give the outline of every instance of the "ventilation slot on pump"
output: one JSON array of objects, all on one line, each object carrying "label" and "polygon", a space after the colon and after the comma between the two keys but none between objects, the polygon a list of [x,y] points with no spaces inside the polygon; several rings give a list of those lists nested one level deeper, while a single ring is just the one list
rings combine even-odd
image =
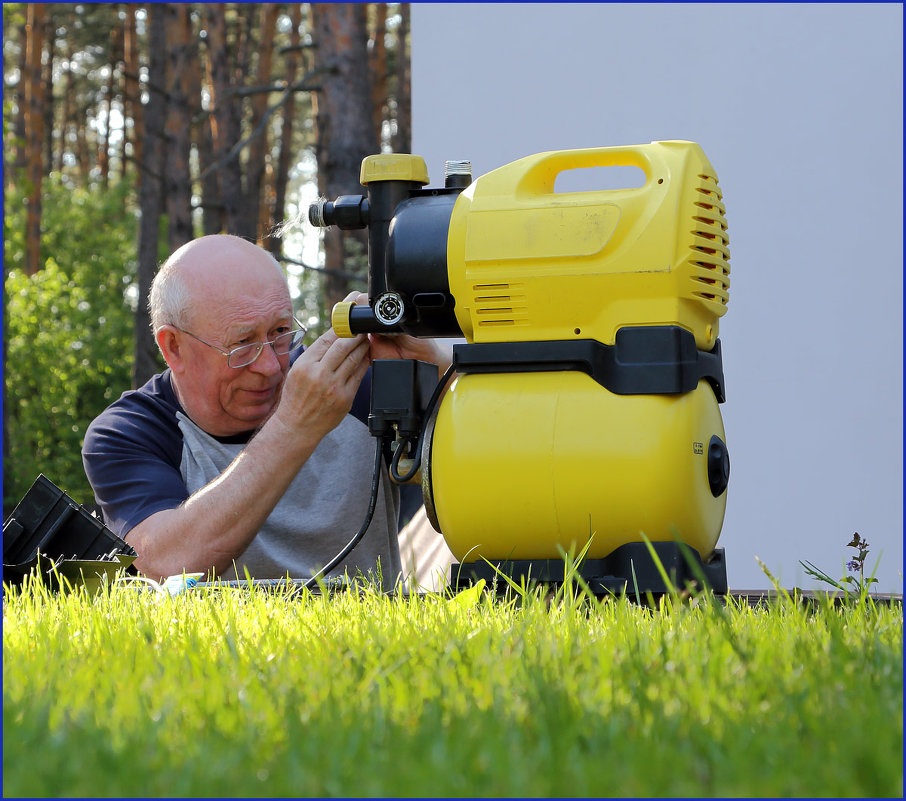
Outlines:
[{"label": "ventilation slot on pump", "polygon": [[697,198],[694,202],[691,234],[693,238],[691,264],[693,268],[690,275],[693,285],[690,292],[696,298],[725,307],[729,297],[729,242],[721,192],[715,177],[707,174],[698,174],[699,183],[696,189]]},{"label": "ventilation slot on pump", "polygon": [[527,324],[528,312],[521,284],[498,283],[500,284],[479,284],[473,285],[473,304],[475,319],[478,326],[510,326]]}]

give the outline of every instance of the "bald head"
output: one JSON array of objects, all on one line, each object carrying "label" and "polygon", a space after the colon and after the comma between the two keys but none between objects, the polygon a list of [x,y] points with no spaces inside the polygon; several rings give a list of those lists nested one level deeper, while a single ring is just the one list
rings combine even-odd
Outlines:
[{"label": "bald head", "polygon": [[164,325],[173,325],[182,328],[191,327],[194,315],[199,309],[232,308],[257,295],[278,296],[285,293],[287,304],[290,305],[288,288],[282,270],[271,254],[251,242],[232,235],[218,234],[195,239],[176,250],[160,268],[152,284],[149,302],[152,329],[156,332]]}]

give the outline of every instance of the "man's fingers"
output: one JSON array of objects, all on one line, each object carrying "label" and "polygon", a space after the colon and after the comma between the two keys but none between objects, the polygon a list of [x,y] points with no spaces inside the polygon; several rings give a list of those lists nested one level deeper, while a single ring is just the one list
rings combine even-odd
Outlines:
[{"label": "man's fingers", "polygon": [[320,358],[322,364],[327,370],[337,371],[351,359],[356,363],[368,357],[369,348],[367,338],[363,335],[357,335],[357,337],[337,339]]},{"label": "man's fingers", "polygon": [[338,339],[337,335],[331,328],[317,339],[310,345],[306,348],[301,357],[309,361],[320,361],[330,348]]},{"label": "man's fingers", "polygon": [[351,338],[341,338],[330,328],[305,350],[300,359],[305,359],[308,363],[325,361],[325,367],[334,370],[355,350],[364,342],[367,348],[367,341],[365,335],[357,335]]},{"label": "man's fingers", "polygon": [[366,335],[359,335],[353,338],[339,338],[332,332],[327,332],[306,349],[296,362],[293,368],[309,374],[312,378],[317,374],[322,375],[322,380],[333,374],[343,386],[352,380],[358,384],[370,364],[370,349]]},{"label": "man's fingers", "polygon": [[364,357],[357,363],[348,380],[348,384],[357,390],[363,379],[371,364],[370,352],[366,345],[364,353]]},{"label": "man's fingers", "polygon": [[360,305],[368,303],[368,295],[365,293],[357,291],[352,291],[345,297],[344,302],[353,302]]}]

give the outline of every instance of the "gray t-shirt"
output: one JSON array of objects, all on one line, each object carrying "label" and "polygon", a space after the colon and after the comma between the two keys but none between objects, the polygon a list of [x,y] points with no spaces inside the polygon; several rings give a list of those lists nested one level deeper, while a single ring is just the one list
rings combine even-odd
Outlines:
[{"label": "gray t-shirt", "polygon": [[[293,480],[285,494],[242,556],[221,579],[245,579],[247,570],[252,578],[309,578],[337,555],[361,527],[369,506],[375,442],[362,422],[348,415],[339,425],[324,438]],[[397,530],[399,492],[387,475],[386,465],[382,467],[379,495],[371,524],[363,537],[350,554],[330,575],[336,576],[374,573],[379,562],[384,588],[390,588],[400,575],[401,567]],[[180,470],[190,494],[216,479],[240,453],[244,445],[224,443],[206,433],[179,411],[176,418],[184,440]]]}]

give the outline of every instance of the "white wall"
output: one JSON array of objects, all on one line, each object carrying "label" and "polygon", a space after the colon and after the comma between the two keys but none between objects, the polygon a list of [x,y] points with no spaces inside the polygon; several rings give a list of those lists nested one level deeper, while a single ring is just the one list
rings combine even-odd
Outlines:
[{"label": "white wall", "polygon": [[471,159],[475,177],[521,157],[546,150],[639,144],[658,139],[697,140],[717,171],[727,207],[732,269],[728,314],[720,322],[728,400],[722,407],[732,464],[727,511],[719,545],[725,547],[731,590],[770,587],[755,558],[761,558],[786,587],[821,588],[800,567],[799,560],[814,562],[838,578],[855,551],[845,547],[856,530],[871,543],[870,568],[880,556],[878,591],[903,592],[902,265],[902,6],[898,4],[412,4],[413,151],[426,159],[433,186],[442,185],[445,159]]}]

